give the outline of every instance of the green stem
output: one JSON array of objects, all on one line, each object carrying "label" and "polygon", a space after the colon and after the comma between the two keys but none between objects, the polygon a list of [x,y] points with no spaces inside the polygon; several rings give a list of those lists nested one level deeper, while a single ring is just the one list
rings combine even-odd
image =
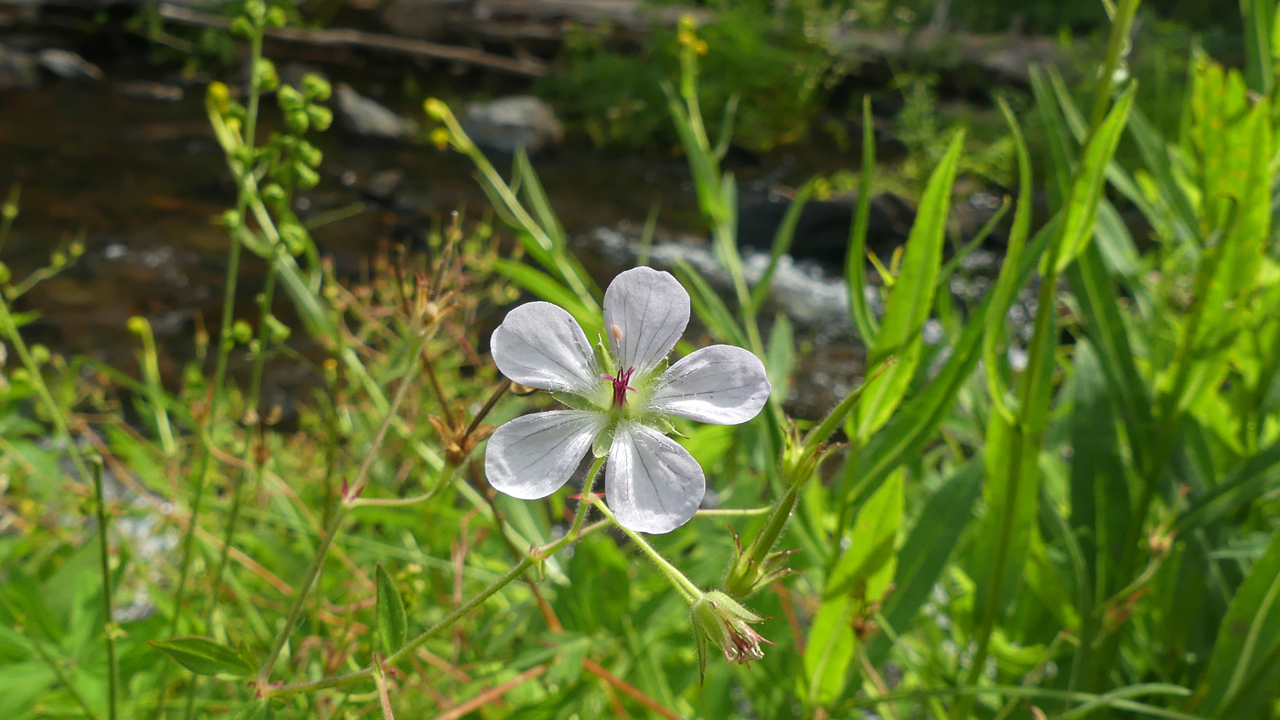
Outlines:
[{"label": "green stem", "polygon": [[[190,520],[182,540],[182,554],[169,634],[176,635],[184,603],[192,556],[194,535],[202,512],[207,480],[211,465],[212,430],[219,419],[230,351],[234,344],[231,336],[242,246],[233,230],[228,253],[227,275],[225,280],[214,381],[208,416],[202,433],[204,446],[196,473],[195,492],[192,504]],[[256,144],[256,130],[260,101],[260,89],[251,81],[242,144],[252,152]],[[251,173],[252,167],[237,173],[236,163],[228,155],[228,160],[236,177],[238,190],[236,211],[242,218],[249,202],[248,192],[241,177]],[[167,692],[167,679],[173,664],[167,659],[159,683],[160,690],[155,708],[155,716],[163,715]],[[262,55],[262,28],[257,28],[251,40],[251,68]]]},{"label": "green stem", "polygon": [[[207,630],[211,625],[220,597],[225,573],[229,564],[229,557],[238,525],[243,498],[243,487],[255,477],[260,467],[253,459],[253,430],[249,427],[241,459],[243,466],[233,485],[231,506],[224,534],[223,543],[203,618],[203,627]],[[268,319],[271,315],[276,279],[275,266],[269,264],[267,277],[260,304],[260,319],[246,407],[256,410],[260,414],[259,404],[269,331]],[[201,676],[194,676],[187,690],[187,701],[184,717],[189,720],[194,717],[196,696]]]},{"label": "green stem", "polygon": [[691,605],[698,601],[703,595],[702,591],[677,568],[654,548],[638,533],[621,524],[603,502],[593,499],[597,507],[606,517],[610,521],[620,529],[645,553],[686,601]]},{"label": "green stem", "polygon": [[349,499],[357,498],[367,483],[368,473],[382,443],[421,366],[416,360],[426,341],[426,333],[421,333],[410,356],[409,363],[385,417],[362,463],[355,479],[349,486],[347,495],[332,514],[325,528],[320,545],[296,594],[285,623],[279,632],[258,674],[257,685],[261,690],[269,686],[270,676],[279,655],[288,639],[323,565],[328,550],[350,507]]},{"label": "green stem", "polygon": [[98,530],[100,549],[100,561],[103,585],[104,636],[107,654],[108,688],[108,720],[116,720],[118,700],[118,671],[116,654],[115,629],[113,619],[113,589],[109,559],[107,515],[102,478],[102,467],[100,463],[94,463],[94,479],[97,507]]},{"label": "green stem", "polygon": [[[447,629],[507,585],[520,578],[523,573],[573,542],[612,523],[606,520],[583,528],[583,520],[591,504],[584,501],[579,504],[578,513],[572,527],[577,529],[566,534],[557,541],[532,551],[504,575],[454,611],[419,635],[384,660],[384,664],[394,666],[434,636]],[[278,697],[342,686],[370,677],[374,671],[372,665],[355,672],[304,683],[273,687],[259,684],[263,698]],[[589,486],[594,480],[594,474],[588,481]]]}]

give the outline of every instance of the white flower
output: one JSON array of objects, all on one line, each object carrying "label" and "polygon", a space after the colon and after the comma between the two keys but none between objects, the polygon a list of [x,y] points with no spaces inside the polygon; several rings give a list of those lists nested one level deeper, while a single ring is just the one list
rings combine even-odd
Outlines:
[{"label": "white flower", "polygon": [[491,339],[491,352],[498,369],[515,383],[551,391],[571,409],[537,413],[517,418],[494,431],[486,450],[486,473],[493,488],[520,499],[538,499],[552,494],[568,481],[590,449],[599,457],[608,456],[605,478],[605,498],[620,523],[635,531],[666,534],[692,518],[706,492],[703,470],[687,451],[663,433],[671,427],[665,415],[676,415],[701,422],[727,425],[743,423],[758,415],[772,391],[762,362],[747,350],[723,344],[702,348],[666,368],[667,357],[685,330],[690,314],[689,296],[672,275],[641,266],[618,275],[604,294],[604,320],[609,347],[601,341],[598,356],[580,326],[564,309],[546,302],[531,302],[511,310]]}]

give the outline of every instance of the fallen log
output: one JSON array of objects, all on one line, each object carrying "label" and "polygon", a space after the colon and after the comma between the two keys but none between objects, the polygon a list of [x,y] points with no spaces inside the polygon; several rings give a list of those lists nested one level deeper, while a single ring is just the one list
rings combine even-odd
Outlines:
[{"label": "fallen log", "polygon": [[[548,73],[548,63],[532,57],[512,58],[466,47],[442,44],[423,40],[343,29],[267,28],[266,36],[276,40],[325,47],[351,47],[387,51],[476,66],[525,77],[542,77]],[[197,11],[163,2],[159,7],[159,14],[163,19],[188,25],[228,29],[231,23],[222,16]]]}]

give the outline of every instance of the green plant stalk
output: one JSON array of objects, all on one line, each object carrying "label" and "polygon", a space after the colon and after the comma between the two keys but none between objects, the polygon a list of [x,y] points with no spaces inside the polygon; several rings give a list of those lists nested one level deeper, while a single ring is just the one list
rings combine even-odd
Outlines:
[{"label": "green plant stalk", "polygon": [[0,207],[0,251],[2,251],[6,244],[10,234],[12,226],[19,213],[20,185],[14,185],[11,189],[8,199]]},{"label": "green plant stalk", "polygon": [[866,386],[892,365],[892,358],[887,358],[833,408],[822,421],[805,435],[800,447],[792,451],[796,457],[786,459],[783,475],[786,491],[768,510],[769,515],[763,528],[746,549],[731,565],[725,580],[725,587],[731,596],[741,597],[749,593],[753,586],[752,569],[761,567],[784,530],[796,503],[801,489],[813,474],[826,442],[841,425],[845,418],[857,405]]},{"label": "green plant stalk", "polygon": [[1133,22],[1141,0],[1119,0],[1116,15],[1112,21],[1112,28],[1109,37],[1106,56],[1100,78],[1100,86],[1096,89],[1090,122],[1090,138],[1094,134],[1105,118],[1111,97],[1111,91],[1114,85],[1114,75],[1125,52]]},{"label": "green plant stalk", "polygon": [[113,618],[113,586],[111,576],[108,542],[107,516],[102,478],[102,467],[100,463],[95,463],[93,472],[96,498],[100,551],[99,555],[103,586],[104,638],[107,656],[108,688],[108,720],[116,720],[118,701],[118,669],[116,653],[116,630]]},{"label": "green plant stalk", "polygon": [[63,410],[58,405],[44,380],[39,366],[35,361],[21,336],[10,312],[8,302],[0,295],[0,330],[9,338],[41,401],[45,405],[54,424],[58,438],[63,441],[77,471],[86,486],[91,485],[93,480],[80,450],[76,445],[70,433]]},{"label": "green plant stalk", "polygon": [[[211,463],[212,431],[219,417],[230,351],[232,347],[231,336],[241,254],[240,242],[233,231],[228,252],[227,276],[225,280],[214,381],[207,422],[202,433],[204,446],[196,473],[196,486],[192,505],[190,521],[182,540],[182,557],[180,563],[179,577],[174,597],[174,613],[169,632],[171,636],[177,634],[190,568],[194,535],[203,509],[203,502]],[[260,103],[260,91],[257,83],[250,83],[249,96],[243,135],[243,145],[252,151],[256,144],[256,128]],[[157,716],[162,715],[167,693],[167,677],[174,663],[166,659],[159,683],[160,689],[155,710]],[[249,189],[238,175],[237,211],[242,218],[249,202]],[[262,28],[257,28],[251,40],[251,67],[262,56]],[[228,154],[228,161],[234,165],[232,158]]]},{"label": "green plant stalk", "polygon": [[406,397],[421,366],[417,360],[427,339],[427,333],[415,325],[415,331],[420,333],[399,386],[381,425],[345,497],[329,518],[319,547],[296,594],[288,615],[257,675],[257,686],[260,690],[268,687],[271,673],[280,653],[288,639],[322,567],[329,548],[342,524],[350,505],[348,499],[358,498],[367,484],[369,470],[401,405]]},{"label": "green plant stalk", "polygon": [[[427,629],[383,661],[385,665],[394,666],[434,636],[450,627],[504,587],[522,576],[525,572],[571,543],[586,535],[611,524],[608,520],[584,527],[585,517],[592,503],[584,501],[580,503],[570,532],[555,542],[533,550],[503,576],[441,620]],[[370,677],[375,670],[371,665],[360,670],[350,673],[309,682],[274,687],[259,685],[261,696],[265,698],[278,697],[342,686]],[[593,486],[595,478],[604,462],[598,461],[593,466],[586,487]]]},{"label": "green plant stalk", "polygon": [[701,590],[653,547],[638,533],[621,524],[603,502],[593,498],[595,505],[606,518],[615,525],[635,543],[649,558],[670,583],[690,605],[702,598],[703,594]]},{"label": "green plant stalk", "polygon": [[97,720],[98,717],[84,697],[77,689],[65,672],[58,660],[50,655],[42,643],[32,635],[26,634],[33,648],[43,661],[51,670],[58,681],[71,695],[90,720]]},{"label": "green plant stalk", "polygon": [[[1205,312],[1204,302],[1200,301],[1196,305],[1184,331],[1177,353],[1174,380],[1171,387],[1160,398],[1160,428],[1157,438],[1157,448],[1142,478],[1142,493],[1129,521],[1120,562],[1117,571],[1117,578],[1133,577],[1137,571],[1141,536],[1170,452],[1177,437],[1183,411],[1181,400],[1190,377],[1195,343]],[[1121,633],[1113,632],[1105,638],[1095,655],[1098,660],[1093,669],[1095,674],[1090,687],[1099,687],[1105,680],[1108,670],[1116,660],[1120,650]],[[1205,259],[1193,290],[1195,298],[1204,298],[1206,287],[1215,275],[1222,253],[1214,250]],[[1133,579],[1125,589],[1134,588],[1142,582],[1145,571]]]},{"label": "green plant stalk", "polygon": [[[1054,332],[1054,315],[1057,311],[1056,290],[1058,276],[1057,261],[1065,234],[1060,230],[1047,253],[1048,269],[1041,281],[1035,327],[1017,410],[1017,422],[1010,424],[1010,446],[1012,456],[1008,461],[1010,475],[1003,518],[992,564],[993,572],[977,633],[977,646],[965,683],[974,687],[984,672],[990,641],[1000,610],[1010,538],[1024,479],[1022,472],[1025,449],[1037,443],[1028,443],[1028,432],[1042,435],[1043,427],[1032,427],[1035,408],[1032,401],[1037,397],[1037,388],[1041,383],[1052,382],[1052,377],[1041,377],[1040,369],[1044,363],[1044,352],[1052,353],[1056,347]],[[965,696],[952,707],[952,720],[961,720],[969,715],[973,701],[973,696]]]},{"label": "green plant stalk", "polygon": [[450,111],[445,107],[439,120],[444,123],[453,137],[455,148],[470,158],[483,177],[498,195],[508,211],[553,260],[557,270],[586,308],[595,311],[599,311],[599,304],[573,264],[565,255],[563,247],[552,241],[546,230],[539,225],[518,200],[511,188],[496,170],[485,155],[470,139]]},{"label": "green plant stalk", "polygon": [[176,453],[176,446],[170,421],[164,402],[164,390],[161,382],[156,344],[149,322],[140,316],[130,320],[130,326],[140,336],[143,348],[140,359],[140,368],[144,377],[145,385],[164,453],[172,458]]},{"label": "green plant stalk", "polygon": [[[244,464],[232,487],[232,500],[219,559],[213,578],[212,588],[206,606],[203,619],[203,627],[210,627],[219,600],[233,542],[238,525],[243,498],[243,488],[257,473],[259,466],[253,462],[253,433],[251,427],[247,432],[246,442],[240,459]],[[259,325],[246,407],[256,410],[259,403],[269,329],[267,320],[270,316],[274,295],[276,276],[274,265],[269,265],[267,277],[261,300]],[[196,695],[200,681],[200,676],[194,676],[187,690],[187,703],[184,717],[189,720],[194,716]]]}]

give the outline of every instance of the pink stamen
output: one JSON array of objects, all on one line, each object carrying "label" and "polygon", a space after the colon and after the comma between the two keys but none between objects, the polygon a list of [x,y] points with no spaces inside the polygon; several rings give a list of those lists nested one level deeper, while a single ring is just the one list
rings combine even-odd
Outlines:
[{"label": "pink stamen", "polygon": [[626,402],[626,391],[637,392],[635,388],[629,386],[629,382],[636,369],[635,367],[631,367],[620,373],[618,377],[607,375],[600,376],[611,381],[613,385],[613,407],[618,408],[623,407]]}]

